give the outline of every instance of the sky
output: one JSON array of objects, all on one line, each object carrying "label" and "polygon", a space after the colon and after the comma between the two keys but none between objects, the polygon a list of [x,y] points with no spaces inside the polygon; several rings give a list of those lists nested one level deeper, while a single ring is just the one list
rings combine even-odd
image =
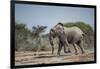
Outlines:
[{"label": "sky", "polygon": [[23,23],[27,25],[27,26],[31,31],[33,25],[34,26],[40,25],[44,26],[47,26],[46,33],[48,33],[51,28],[59,22],[65,23],[66,22],[74,22],[81,21],[86,23],[92,26],[93,28],[94,26],[94,8],[84,8],[80,7],[82,8],[78,7],[66,7],[62,6],[64,7],[58,6],[53,6],[37,5],[21,4],[16,4],[15,7],[15,21],[19,23]]}]

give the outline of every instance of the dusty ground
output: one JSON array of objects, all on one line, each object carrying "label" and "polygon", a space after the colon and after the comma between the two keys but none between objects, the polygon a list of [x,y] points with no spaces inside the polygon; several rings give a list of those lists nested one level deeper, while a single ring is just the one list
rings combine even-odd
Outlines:
[{"label": "dusty ground", "polygon": [[73,53],[75,52],[67,53],[68,54],[61,52],[61,56],[57,56],[56,53],[53,55],[51,55],[51,51],[42,51],[37,54],[39,55],[36,55],[36,52],[28,51],[24,52],[15,52],[15,65],[22,65],[37,64],[46,64],[57,63],[61,63],[76,62],[83,62],[90,61],[94,61],[94,52],[92,51],[84,51],[86,52],[84,54],[81,54],[80,51],[78,55],[76,55]]}]

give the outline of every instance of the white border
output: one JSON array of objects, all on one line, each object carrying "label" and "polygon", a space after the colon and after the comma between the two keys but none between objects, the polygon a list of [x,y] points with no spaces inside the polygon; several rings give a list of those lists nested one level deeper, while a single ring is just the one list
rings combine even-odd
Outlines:
[{"label": "white border", "polygon": [[[10,0],[0,0],[0,69],[10,69]],[[98,58],[97,56],[98,60],[97,58],[98,63],[96,64],[91,64],[79,65],[75,65],[61,66],[46,67],[36,68],[39,69],[56,69],[54,68],[59,69],[97,69],[99,68],[100,60],[100,39],[99,40],[100,36],[99,37],[100,33],[100,3],[99,5],[100,1],[98,0],[26,0],[29,1],[35,1],[50,2],[63,3],[78,4],[94,5],[97,5],[97,13],[98,11],[97,16],[97,36],[98,34],[97,41],[97,46],[98,44],[97,48],[97,52]],[[31,68],[26,68],[29,69],[33,69]]]}]

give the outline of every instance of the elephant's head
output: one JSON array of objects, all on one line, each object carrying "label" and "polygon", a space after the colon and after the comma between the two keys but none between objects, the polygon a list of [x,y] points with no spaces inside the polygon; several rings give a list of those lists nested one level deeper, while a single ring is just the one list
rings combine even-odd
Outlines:
[{"label": "elephant's head", "polygon": [[53,45],[53,38],[57,37],[61,31],[62,33],[64,29],[64,28],[62,23],[59,23],[56,25],[50,30],[49,35],[50,44]]}]

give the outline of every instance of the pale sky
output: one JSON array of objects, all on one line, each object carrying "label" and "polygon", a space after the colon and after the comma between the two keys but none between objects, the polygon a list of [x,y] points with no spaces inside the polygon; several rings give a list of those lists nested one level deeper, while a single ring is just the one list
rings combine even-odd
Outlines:
[{"label": "pale sky", "polygon": [[51,28],[59,22],[65,23],[66,22],[74,22],[81,21],[91,25],[93,28],[94,26],[94,8],[88,8],[72,7],[67,7],[53,6],[37,5],[21,4],[16,4],[15,7],[15,21],[17,22],[26,24],[29,29],[32,29],[32,26],[43,25],[43,26],[47,26],[46,32],[49,32],[50,28]]}]

